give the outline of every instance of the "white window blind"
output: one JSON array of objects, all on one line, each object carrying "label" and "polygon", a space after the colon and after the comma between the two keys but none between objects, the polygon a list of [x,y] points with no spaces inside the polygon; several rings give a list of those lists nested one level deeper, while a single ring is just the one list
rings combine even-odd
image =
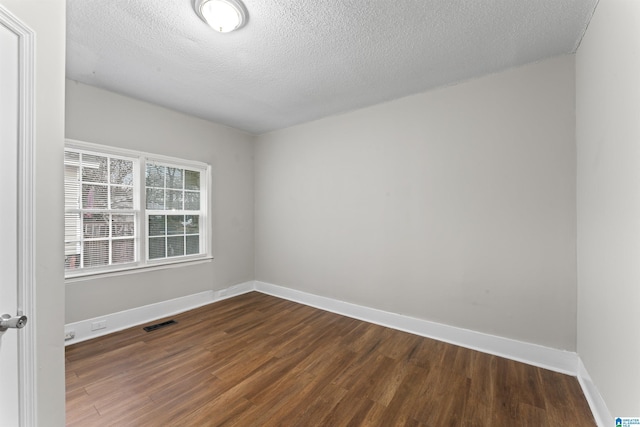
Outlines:
[{"label": "white window blind", "polygon": [[68,142],[65,151],[65,270],[67,277],[144,267],[208,257],[207,230],[208,205],[206,196],[211,167],[202,163],[107,147],[76,141]]}]

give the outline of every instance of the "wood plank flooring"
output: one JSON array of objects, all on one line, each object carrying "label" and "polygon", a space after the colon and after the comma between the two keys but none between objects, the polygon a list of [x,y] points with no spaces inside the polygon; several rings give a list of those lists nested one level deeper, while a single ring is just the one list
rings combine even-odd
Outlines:
[{"label": "wood plank flooring", "polygon": [[576,378],[490,355],[356,320],[277,298],[253,292],[171,317],[179,324],[146,333],[141,326],[66,347],[67,426],[469,426],[596,426]]}]

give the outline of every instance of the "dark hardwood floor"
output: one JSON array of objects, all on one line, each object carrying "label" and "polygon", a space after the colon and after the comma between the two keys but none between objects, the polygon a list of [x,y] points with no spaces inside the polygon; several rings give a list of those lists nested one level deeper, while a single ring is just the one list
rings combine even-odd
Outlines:
[{"label": "dark hardwood floor", "polygon": [[254,292],[173,316],[179,324],[148,332],[138,327],[66,347],[67,426],[358,426],[362,425],[381,426],[596,426],[576,378],[513,361],[379,326]]}]

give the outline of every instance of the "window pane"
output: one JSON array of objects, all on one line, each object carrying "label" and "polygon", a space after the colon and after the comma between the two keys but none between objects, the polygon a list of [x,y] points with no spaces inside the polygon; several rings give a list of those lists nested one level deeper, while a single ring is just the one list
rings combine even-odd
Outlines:
[{"label": "window pane", "polygon": [[135,236],[135,215],[112,215],[112,237]]},{"label": "window pane", "polygon": [[64,158],[65,166],[66,164],[70,165],[79,166],[79,153],[75,152],[67,151],[65,151]]},{"label": "window pane", "polygon": [[163,188],[164,186],[165,171],[165,167],[160,165],[146,164],[146,187],[158,187]]},{"label": "window pane", "polygon": [[133,239],[123,239],[121,240],[114,240],[112,243],[112,264],[120,263],[135,262],[135,244]]},{"label": "window pane", "polygon": [[200,194],[199,192],[195,192],[185,191],[184,195],[185,199],[185,204],[184,209],[187,210],[199,210],[200,208]]},{"label": "window pane", "polygon": [[65,270],[74,270],[80,267],[80,243],[66,243],[65,246]]},{"label": "window pane", "polygon": [[83,217],[83,232],[84,238],[90,239],[91,238],[104,238],[109,237],[109,214],[93,213],[85,213]]},{"label": "window pane", "polygon": [[[65,209],[76,209],[80,207],[81,194],[80,187],[79,167],[76,165],[65,165],[65,182],[64,186],[65,198]],[[65,153],[65,157],[68,154],[78,154],[76,153]]]},{"label": "window pane", "polygon": [[199,216],[195,215],[188,215],[184,218],[186,218],[185,223],[185,233],[188,234],[199,234]]},{"label": "window pane", "polygon": [[165,215],[150,215],[149,218],[149,236],[164,236],[166,231],[165,226]]},{"label": "window pane", "polygon": [[157,238],[149,238],[149,259],[166,258],[165,249],[165,237],[159,237],[161,238],[155,237]]},{"label": "window pane", "polygon": [[167,234],[170,235],[180,234],[184,234],[184,216],[180,215],[168,215],[167,218]]},{"label": "window pane", "polygon": [[82,180],[88,182],[107,183],[107,157],[83,154],[82,159]]},{"label": "window pane", "polygon": [[131,186],[134,184],[133,179],[133,162],[128,160],[120,159],[110,159],[110,183],[115,184],[126,185]]},{"label": "window pane", "polygon": [[65,269],[70,270],[80,268],[80,260],[81,246],[80,242],[76,241],[77,242],[69,242],[65,243]]},{"label": "window pane", "polygon": [[190,236],[186,236],[186,254],[189,255],[193,254],[197,254],[200,252],[199,245],[199,236],[197,235],[194,235]]},{"label": "window pane", "polygon": [[166,190],[166,209],[174,209],[183,210],[183,192],[179,190]]},{"label": "window pane", "polygon": [[200,188],[200,172],[197,171],[185,170],[185,189],[190,190],[199,190]]},{"label": "window pane", "polygon": [[109,264],[109,241],[85,241],[84,246],[83,259],[84,267],[100,266],[104,266]]},{"label": "window pane", "polygon": [[146,188],[146,208],[154,210],[164,210],[164,189],[152,189]]},{"label": "window pane", "polygon": [[166,172],[166,188],[181,189],[183,188],[183,176],[184,170],[182,169],[167,167]]},{"label": "window pane", "polygon": [[107,186],[86,184],[82,184],[82,192],[83,208],[88,209],[107,209]]},{"label": "window pane", "polygon": [[128,187],[113,186],[111,189],[111,209],[133,209],[133,187]]},{"label": "window pane", "polygon": [[75,241],[79,240],[82,232],[81,213],[65,213],[65,241],[75,240]]},{"label": "window pane", "polygon": [[184,255],[184,236],[175,236],[171,237],[167,237],[167,257],[182,256]]}]

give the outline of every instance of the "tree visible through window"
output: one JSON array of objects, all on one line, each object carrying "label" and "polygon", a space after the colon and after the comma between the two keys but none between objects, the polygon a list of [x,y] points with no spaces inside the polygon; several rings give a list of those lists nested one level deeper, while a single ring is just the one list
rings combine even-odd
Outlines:
[{"label": "tree visible through window", "polygon": [[135,243],[137,207],[134,202],[134,161],[130,159],[103,156],[81,152],[65,151],[65,269],[72,269],[135,262]]},{"label": "tree visible through window", "polygon": [[200,252],[200,172],[191,170],[156,164],[146,163],[146,207],[147,211],[149,240],[148,247],[148,259],[156,259],[196,254]]}]

